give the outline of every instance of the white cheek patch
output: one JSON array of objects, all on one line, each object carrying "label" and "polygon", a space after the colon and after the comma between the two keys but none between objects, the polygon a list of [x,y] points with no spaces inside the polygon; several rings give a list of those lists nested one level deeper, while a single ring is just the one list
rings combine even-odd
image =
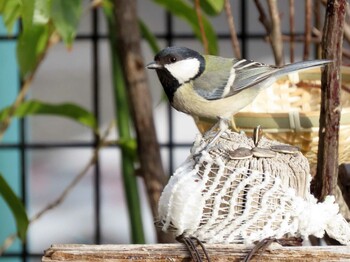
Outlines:
[{"label": "white cheek patch", "polygon": [[180,84],[182,84],[188,81],[193,78],[198,74],[200,66],[200,64],[199,60],[194,58],[189,58],[191,59],[187,59],[183,60],[170,64],[165,65],[165,68],[170,72],[172,76],[176,78]]}]

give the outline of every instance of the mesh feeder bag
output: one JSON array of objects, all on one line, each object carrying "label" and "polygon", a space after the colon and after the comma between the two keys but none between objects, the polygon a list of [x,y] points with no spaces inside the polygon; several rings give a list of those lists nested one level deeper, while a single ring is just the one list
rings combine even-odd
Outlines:
[{"label": "mesh feeder bag", "polygon": [[304,238],[310,235],[322,237],[326,231],[330,237],[334,238],[343,244],[350,245],[350,226],[339,213],[339,209],[332,196],[327,197],[323,203],[318,203],[309,190],[311,178],[308,161],[295,147],[286,145],[263,137],[256,143],[245,135],[226,130],[222,135],[198,154],[198,150],[212,140],[217,132],[210,131],[196,141],[188,158],[176,171],[169,181],[160,198],[159,205],[159,224],[164,231],[173,231],[176,236],[195,237],[204,242],[211,243],[240,243],[251,244],[269,237],[277,238],[300,237]]}]

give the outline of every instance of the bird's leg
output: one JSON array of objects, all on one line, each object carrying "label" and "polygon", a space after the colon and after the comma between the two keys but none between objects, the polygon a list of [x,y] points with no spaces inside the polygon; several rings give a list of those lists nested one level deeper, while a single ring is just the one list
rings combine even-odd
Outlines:
[{"label": "bird's leg", "polygon": [[247,255],[244,259],[243,261],[246,262],[250,262],[254,255],[256,255],[259,251],[260,253],[260,255],[265,251],[267,247],[271,245],[272,241],[273,242],[277,240],[274,238],[265,238],[257,243],[254,247]]},{"label": "bird's leg", "polygon": [[225,118],[219,117],[218,116],[218,120],[216,123],[207,133],[215,133],[214,137],[209,140],[208,142],[204,143],[203,143],[196,148],[195,149],[193,153],[194,156],[198,156],[199,155],[205,150],[207,151],[214,143],[229,127],[229,120]]},{"label": "bird's leg", "polygon": [[193,240],[196,240],[198,245],[200,245],[204,253],[204,255],[208,262],[210,262],[210,259],[208,254],[203,243],[197,238],[193,237],[187,237],[183,235],[181,235],[176,238],[177,241],[184,243],[190,253],[191,257],[194,262],[203,262],[203,261],[200,255],[199,251],[196,246]]}]

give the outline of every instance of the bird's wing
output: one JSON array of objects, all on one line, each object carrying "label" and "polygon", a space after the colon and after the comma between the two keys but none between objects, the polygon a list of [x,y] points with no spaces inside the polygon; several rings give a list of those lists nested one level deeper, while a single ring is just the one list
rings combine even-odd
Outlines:
[{"label": "bird's wing", "polygon": [[215,56],[211,56],[207,55],[209,56],[204,56],[206,61],[205,69],[203,73],[197,78],[193,80],[193,87],[197,94],[204,98],[208,100],[214,100],[222,98],[224,94],[225,88],[229,80],[231,71],[233,65],[233,61],[234,60]]},{"label": "bird's wing", "polygon": [[205,56],[206,60],[210,59],[210,63],[206,63],[206,68],[201,76],[193,81],[193,88],[199,95],[208,100],[215,100],[234,95],[242,90],[254,85],[266,79],[271,76],[271,74],[275,72],[277,68],[267,65],[247,60],[230,59],[212,56]]},{"label": "bird's wing", "polygon": [[[203,97],[208,100],[214,100],[232,96],[245,89],[258,85],[262,82],[270,78],[273,81],[278,78],[289,73],[307,69],[308,68],[324,66],[325,65],[332,62],[331,60],[318,60],[302,61],[280,67],[273,66],[249,60],[241,59],[230,59],[212,56],[205,56],[206,59],[210,59],[211,63],[205,70],[202,75],[193,81],[194,90]],[[268,85],[268,82],[263,83]]]},{"label": "bird's wing", "polygon": [[279,70],[277,67],[249,60],[242,59],[240,60],[235,60],[233,67],[235,76],[232,84],[229,91],[225,95],[225,97],[233,95],[245,89],[256,85],[272,76],[275,72]]}]

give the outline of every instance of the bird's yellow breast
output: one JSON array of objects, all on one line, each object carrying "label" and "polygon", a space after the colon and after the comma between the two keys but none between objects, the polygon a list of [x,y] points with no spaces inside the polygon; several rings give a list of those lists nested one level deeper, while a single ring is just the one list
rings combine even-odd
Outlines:
[{"label": "bird's yellow breast", "polygon": [[259,88],[252,88],[246,89],[232,96],[220,99],[212,100],[208,100],[202,97],[196,93],[192,86],[192,82],[190,82],[183,85],[177,89],[173,97],[172,106],[179,111],[198,117],[202,118],[217,119],[218,116],[225,118],[229,118],[235,114],[253,101],[259,92]]}]

